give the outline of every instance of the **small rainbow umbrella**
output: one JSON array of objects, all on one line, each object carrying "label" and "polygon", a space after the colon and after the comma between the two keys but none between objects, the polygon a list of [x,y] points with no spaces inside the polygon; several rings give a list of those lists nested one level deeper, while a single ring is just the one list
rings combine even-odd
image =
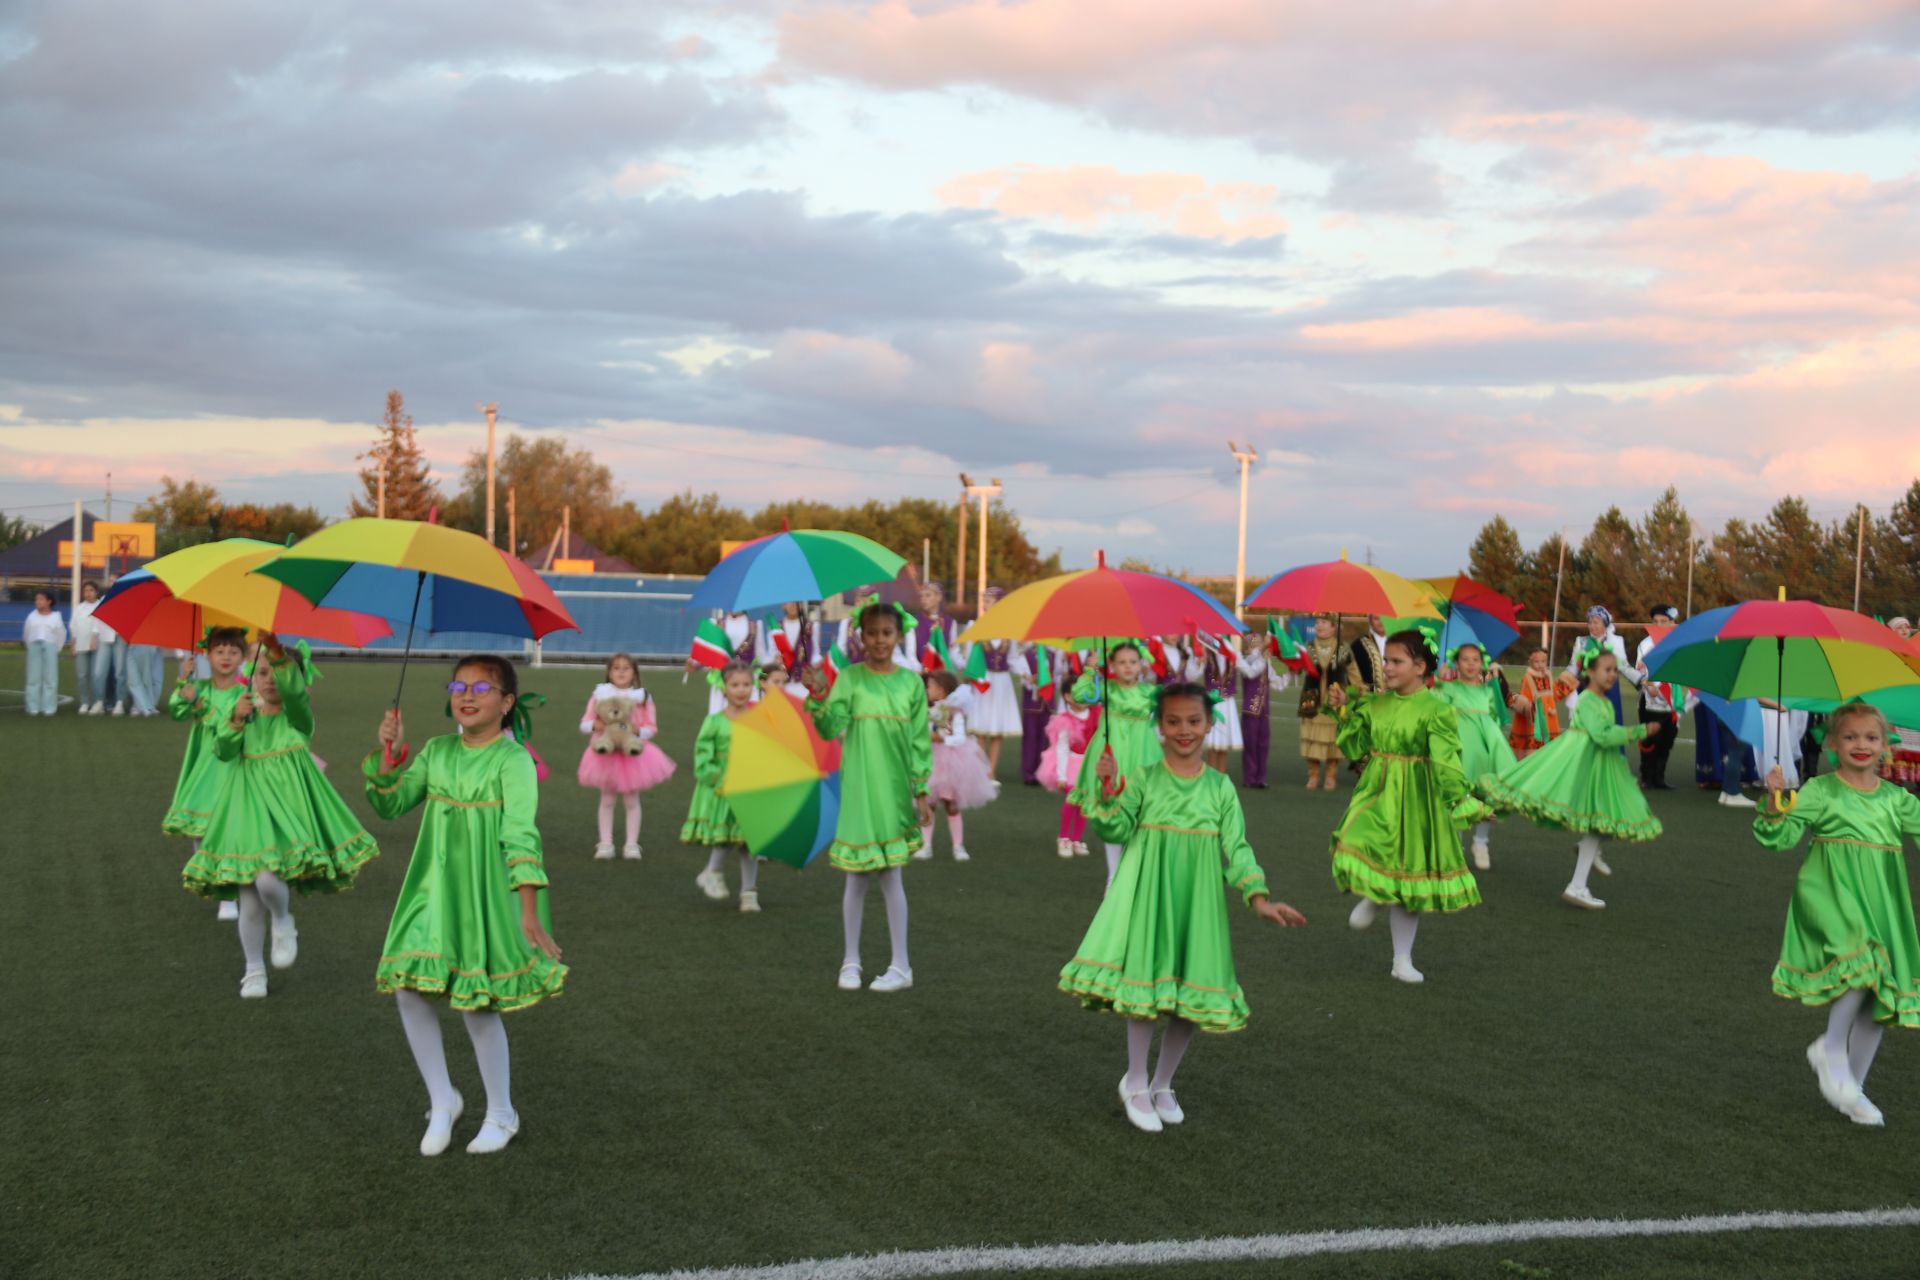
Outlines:
[{"label": "small rainbow umbrella", "polygon": [[1776,601],[1751,601],[1703,612],[1673,628],[1648,655],[1648,675],[1728,699],[1767,697],[1784,704],[1795,698],[1840,701],[1901,686],[1920,685],[1920,648],[1864,614],[1786,598],[1784,588]]},{"label": "small rainbow umbrella", "polygon": [[318,607],[277,581],[250,572],[286,550],[286,546],[243,537],[184,547],[121,577],[102,599],[95,616],[129,643],[184,649],[198,647],[208,627],[229,626],[270,631],[278,635],[357,648],[392,631],[378,616],[341,609]]},{"label": "small rainbow umbrella", "polygon": [[1289,613],[1352,615],[1379,615],[1383,617],[1440,617],[1429,588],[1376,566],[1352,563],[1343,554],[1339,560],[1296,567],[1276,576],[1256,590],[1246,601],[1246,608]]},{"label": "small rainbow umbrella", "polygon": [[840,801],[839,744],[824,742],[792,696],[777,694],[764,698],[733,721],[732,745],[721,789],[740,826],[751,853],[803,869],[834,840]]},{"label": "small rainbow umbrella", "polygon": [[350,519],[318,531],[257,568],[254,573],[282,582],[316,605],[372,614],[409,624],[400,680],[402,688],[415,631],[436,632],[465,631],[536,640],[557,630],[576,629],[575,621],[544,581],[524,563],[476,535],[431,523],[370,517]]},{"label": "small rainbow umbrella", "polygon": [[691,595],[685,608],[743,611],[797,601],[819,601],[848,590],[893,580],[906,564],[904,558],[862,535],[830,530],[789,530],[745,543],[720,560]]},{"label": "small rainbow umbrella", "polygon": [[1417,580],[1416,585],[1428,590],[1445,617],[1437,651],[1443,659],[1461,645],[1472,644],[1481,647],[1491,661],[1518,638],[1518,606],[1514,601],[1490,587],[1462,575],[1445,577]]}]

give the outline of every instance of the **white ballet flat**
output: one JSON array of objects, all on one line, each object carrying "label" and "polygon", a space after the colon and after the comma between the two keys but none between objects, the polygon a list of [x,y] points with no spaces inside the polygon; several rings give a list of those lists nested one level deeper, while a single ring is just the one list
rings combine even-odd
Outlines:
[{"label": "white ballet flat", "polygon": [[1178,1125],[1184,1122],[1185,1117],[1172,1088],[1150,1090],[1149,1094],[1155,1114],[1164,1125]]},{"label": "white ballet flat", "polygon": [[428,1126],[419,1144],[420,1155],[427,1157],[436,1156],[444,1152],[451,1143],[452,1130],[464,1113],[464,1098],[456,1091],[452,1109],[448,1111],[432,1108],[425,1114]]},{"label": "white ballet flat", "polygon": [[739,902],[739,910],[743,913],[759,913],[761,909],[756,890],[743,890],[740,895]]},{"label": "white ballet flat", "polygon": [[1397,959],[1393,962],[1390,972],[1390,976],[1398,981],[1412,985],[1424,983],[1424,974],[1415,968],[1409,959]]},{"label": "white ballet flat", "polygon": [[1471,853],[1475,869],[1484,872],[1490,868],[1490,850],[1488,842],[1481,840],[1472,841]]},{"label": "white ballet flat", "polygon": [[1126,1118],[1135,1128],[1148,1133],[1159,1133],[1163,1131],[1163,1123],[1151,1104],[1149,1092],[1145,1090],[1130,1092],[1126,1086],[1126,1076],[1119,1083],[1118,1091]]},{"label": "white ballet flat", "polygon": [[862,988],[862,970],[858,964],[843,964],[839,972],[837,983],[838,989],[845,991],[856,991]]},{"label": "white ballet flat", "polygon": [[1370,926],[1377,914],[1378,906],[1370,899],[1361,897],[1350,913],[1348,920],[1349,926],[1357,930],[1363,930]]},{"label": "white ballet flat", "polygon": [[216,919],[220,921],[237,921],[239,917],[238,905],[236,900],[227,899],[219,902],[217,910]]},{"label": "white ballet flat", "polygon": [[518,1132],[519,1122],[516,1114],[512,1119],[503,1124],[488,1117],[477,1136],[464,1148],[468,1154],[477,1155],[491,1154],[504,1149]]},{"label": "white ballet flat", "polygon": [[1857,1125],[1880,1128],[1885,1126],[1884,1114],[1856,1087],[1856,1098],[1847,1111],[1848,1118]]},{"label": "white ballet flat", "polygon": [[896,966],[890,966],[885,973],[870,984],[868,989],[874,992],[889,993],[910,989],[914,983],[910,970],[902,970]]},{"label": "white ballet flat", "polygon": [[1612,869],[1603,856],[1596,854],[1592,864],[1592,869],[1594,873],[1604,877],[1611,877]]},{"label": "white ballet flat", "polygon": [[623,847],[621,855],[624,860],[642,860],[642,847],[636,842],[630,842]]},{"label": "white ballet flat", "polygon": [[245,999],[254,999],[265,998],[268,994],[267,974],[263,971],[244,973],[240,988],[240,998]]},{"label": "white ballet flat", "polygon": [[298,934],[293,921],[290,916],[284,929],[274,922],[271,927],[271,937],[270,960],[273,968],[284,970],[289,968],[295,963],[298,953]]},{"label": "white ballet flat", "polygon": [[615,855],[615,847],[610,841],[596,844],[593,856],[595,860],[612,860]]},{"label": "white ballet flat", "polygon": [[[1831,1107],[1852,1119],[1857,1105],[1863,1097],[1858,1085],[1849,1078],[1840,1076],[1834,1068],[1824,1049],[1824,1037],[1814,1039],[1805,1053],[1810,1066],[1814,1069],[1819,1089],[1823,1098]],[[1869,1121],[1855,1121],[1863,1124]]]},{"label": "white ballet flat", "polygon": [[1606,903],[1591,893],[1590,889],[1569,886],[1561,895],[1563,901],[1571,905],[1587,910],[1605,910]]}]

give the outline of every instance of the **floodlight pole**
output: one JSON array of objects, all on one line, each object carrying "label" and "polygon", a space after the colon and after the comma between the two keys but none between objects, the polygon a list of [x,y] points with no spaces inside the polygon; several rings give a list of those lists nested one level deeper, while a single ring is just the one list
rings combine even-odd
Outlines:
[{"label": "floodlight pole", "polygon": [[496,455],[495,444],[498,403],[490,402],[482,406],[487,418],[485,535],[489,545],[496,545],[495,502],[496,470]]},{"label": "floodlight pole", "polygon": [[[970,485],[965,489],[966,498],[977,498],[980,504],[978,540],[978,559],[976,605],[983,608],[987,579],[988,525],[989,502],[992,498],[1000,495],[1002,491],[1001,484],[996,477],[989,485]],[[957,578],[963,569],[955,574]]]},{"label": "floodlight pole", "polygon": [[1229,450],[1238,462],[1240,471],[1238,545],[1236,566],[1235,615],[1244,622],[1245,579],[1246,575],[1246,546],[1248,515],[1248,488],[1250,467],[1258,458],[1257,450],[1249,444],[1244,450],[1229,440]]}]

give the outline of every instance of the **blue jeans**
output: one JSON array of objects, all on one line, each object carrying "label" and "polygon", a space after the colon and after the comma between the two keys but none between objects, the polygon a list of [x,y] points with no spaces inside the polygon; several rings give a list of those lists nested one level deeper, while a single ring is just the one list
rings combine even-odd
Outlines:
[{"label": "blue jeans", "polygon": [[73,654],[76,680],[76,696],[83,710],[92,702],[104,698],[105,664],[100,653],[96,651],[78,651]]},{"label": "blue jeans", "polygon": [[27,645],[27,668],[25,697],[26,709],[29,714],[53,715],[58,696],[59,646],[49,641],[34,641]]},{"label": "blue jeans", "polygon": [[134,711],[139,714],[151,714],[158,709],[160,692],[164,678],[162,650],[156,646],[135,645],[129,647],[126,661],[128,686]]},{"label": "blue jeans", "polygon": [[124,640],[116,639],[109,641],[103,639],[96,653],[96,663],[105,667],[107,690],[105,700],[109,711],[129,700],[129,694],[126,667],[129,646]]}]

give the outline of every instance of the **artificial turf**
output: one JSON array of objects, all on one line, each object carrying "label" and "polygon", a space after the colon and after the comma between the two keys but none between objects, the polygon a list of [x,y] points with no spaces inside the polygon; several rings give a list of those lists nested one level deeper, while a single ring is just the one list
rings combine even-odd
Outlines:
[{"label": "artificial turf", "polygon": [[[765,867],[759,917],[704,899],[692,882],[705,857],[677,843],[705,686],[648,672],[679,777],[645,797],[644,862],[592,862],[594,796],[574,784],[575,719],[598,670],[528,670],[524,684],[552,696],[534,740],[554,768],[541,802],[556,933],[572,969],[564,998],[509,1019],[521,1136],[499,1157],[465,1156],[483,1093],[457,1020],[445,1021],[450,1062],[470,1110],[446,1156],[417,1155],[425,1099],[392,1007],[371,979],[415,825],[372,817],[357,772],[396,674],[392,666],[331,661],[316,692],[317,752],[384,850],[350,895],[297,900],[301,956],[264,1001],[241,1003],[234,929],[178,886],[186,845],[158,834],[185,731],[168,720],[0,717],[7,891],[0,903],[5,1141],[0,1143],[0,1276],[530,1277],[738,1264],[956,1245],[1146,1240],[1451,1222],[1865,1208],[1915,1203],[1920,1127],[1920,1037],[1890,1032],[1870,1087],[1888,1128],[1859,1130],[1823,1105],[1801,1053],[1825,1017],[1771,997],[1767,981],[1798,856],[1762,852],[1745,819],[1692,788],[1685,746],[1655,807],[1668,833],[1652,846],[1612,846],[1601,914],[1561,905],[1572,841],[1510,821],[1497,830],[1483,908],[1425,922],[1416,956],[1429,981],[1416,989],[1389,980],[1385,922],[1356,935],[1327,873],[1327,839],[1348,795],[1304,792],[1287,711],[1276,716],[1274,788],[1243,794],[1254,843],[1276,892],[1309,915],[1309,928],[1283,932],[1234,912],[1235,959],[1255,1017],[1244,1034],[1200,1039],[1180,1074],[1186,1126],[1152,1138],[1125,1125],[1114,1090],[1125,1064],[1120,1022],[1085,1012],[1053,987],[1099,900],[1102,860],[1055,858],[1056,798],[1019,785],[1009,743],[1003,799],[967,820],[972,864],[939,859],[908,871],[915,988],[895,997],[837,992],[841,876]],[[1183,1269],[1194,1276],[1912,1276],[1920,1273],[1920,1231],[1884,1228],[1667,1241],[1559,1243]],[[407,682],[412,737],[444,731],[433,666]],[[874,899],[864,947],[870,976],[885,966],[885,920]],[[0,689],[21,687],[22,657],[0,652]]]}]

